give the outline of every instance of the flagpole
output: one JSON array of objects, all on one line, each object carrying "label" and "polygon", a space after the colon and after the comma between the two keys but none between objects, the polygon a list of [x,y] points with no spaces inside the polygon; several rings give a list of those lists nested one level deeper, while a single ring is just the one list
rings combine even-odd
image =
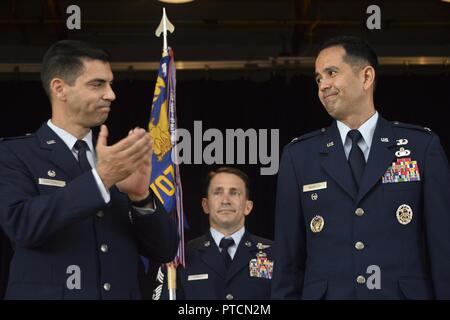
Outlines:
[{"label": "flagpole", "polygon": [[[173,33],[175,29],[174,25],[168,20],[166,13],[165,8],[163,8],[163,13],[161,21],[158,27],[155,32],[155,36],[159,37],[163,34],[163,58],[169,54],[167,38],[167,31]],[[167,271],[167,281],[169,296],[169,300],[176,300],[176,267],[174,262],[166,263]]]},{"label": "flagpole", "polygon": [[169,296],[169,300],[176,300],[176,269],[173,263],[168,263],[167,266],[168,288]]}]

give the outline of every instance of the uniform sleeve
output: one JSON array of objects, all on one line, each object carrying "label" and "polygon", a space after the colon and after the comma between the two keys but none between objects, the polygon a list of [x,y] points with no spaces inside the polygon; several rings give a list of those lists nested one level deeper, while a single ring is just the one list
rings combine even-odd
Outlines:
[{"label": "uniform sleeve", "polygon": [[284,150],[282,157],[278,176],[276,206],[274,254],[275,257],[272,284],[272,299],[301,299],[305,266],[305,250],[306,245],[305,240],[305,229],[300,196],[299,183],[296,176],[292,157],[288,145]]},{"label": "uniform sleeve", "polygon": [[431,273],[436,299],[450,299],[450,170],[448,160],[437,136],[434,134],[427,151],[425,163],[425,169],[423,173],[424,187],[424,214],[426,227],[428,250],[431,262]]},{"label": "uniform sleeve", "polygon": [[131,206],[131,210],[133,217],[133,227],[139,241],[139,250],[141,254],[147,256],[153,263],[164,263],[172,261],[176,254],[177,253],[179,240],[177,228],[175,222],[168,213],[166,213],[162,205],[157,201],[156,209],[153,213],[143,215],[137,212],[135,208]]},{"label": "uniform sleeve", "polygon": [[55,191],[50,194],[41,195],[37,189],[36,182],[20,159],[14,154],[13,150],[0,145],[0,223],[7,235],[14,244],[25,247],[36,247],[42,244],[52,235],[77,221],[83,220],[106,205],[99,191],[92,172],[86,172],[75,179],[62,188],[55,187]]},{"label": "uniform sleeve", "polygon": [[167,274],[165,266],[160,266],[160,268],[158,269],[156,282],[157,284],[153,292],[152,299],[153,300],[168,300],[167,283]]}]

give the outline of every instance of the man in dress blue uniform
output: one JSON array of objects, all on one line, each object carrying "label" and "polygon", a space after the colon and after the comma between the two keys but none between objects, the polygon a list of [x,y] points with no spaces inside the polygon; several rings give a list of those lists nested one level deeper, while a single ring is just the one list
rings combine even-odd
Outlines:
[{"label": "man in dress blue uniform", "polygon": [[[113,79],[108,54],[81,41],[59,41],[49,48],[43,59],[41,78],[52,105],[52,117],[34,134],[22,137],[5,139],[0,143],[0,224],[12,242],[14,249],[6,295],[6,299],[140,299],[138,280],[139,254],[150,257],[154,262],[169,262],[176,254],[178,239],[175,225],[160,208],[156,208],[149,191],[151,142],[145,130],[137,128],[130,131],[128,136],[114,145],[107,146],[108,129],[103,124],[109,114],[111,102],[116,98],[111,86]],[[102,125],[98,140],[94,143],[91,128]]]},{"label": "man in dress blue uniform", "polygon": [[326,42],[320,51],[315,63],[316,78],[319,98],[327,111],[335,120],[331,126],[299,137],[285,147],[278,176],[275,235],[275,267],[272,288],[273,299],[450,299],[450,171],[448,162],[438,137],[427,128],[384,120],[375,109],[373,98],[378,58],[371,48],[360,39],[352,37],[337,37]]},{"label": "man in dress blue uniform", "polygon": [[[210,229],[208,233],[189,242],[187,246],[186,259],[186,267],[177,267],[177,288],[176,299],[199,300],[269,299],[273,265],[271,241],[251,234],[245,230],[245,217],[250,214],[254,204],[250,199],[250,184],[248,176],[239,169],[227,167],[222,167],[209,173],[206,180],[205,196],[202,200],[203,212],[209,216]],[[167,280],[163,273],[159,272],[158,277],[161,283],[155,290],[153,299],[168,299]]]}]

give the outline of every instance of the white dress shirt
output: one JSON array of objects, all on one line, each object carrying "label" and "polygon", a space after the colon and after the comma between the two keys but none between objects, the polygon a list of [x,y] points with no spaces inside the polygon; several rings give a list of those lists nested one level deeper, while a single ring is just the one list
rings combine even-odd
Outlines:
[{"label": "white dress shirt", "polygon": [[[228,252],[230,255],[231,259],[233,259],[236,252],[238,246],[245,232],[245,227],[243,227],[231,235],[226,237],[227,238],[233,238],[234,242],[234,244],[228,248]],[[222,238],[226,236],[212,227],[211,226],[210,231],[212,236],[216,244],[220,251],[222,250],[219,245]]]},{"label": "white dress shirt", "polygon": [[[367,162],[369,155],[373,137],[379,115],[376,111],[375,114],[371,117],[364,123],[358,128],[362,136],[358,144],[364,155],[366,162]],[[345,154],[348,159],[352,144],[351,139],[347,135],[351,128],[350,128],[342,122],[337,121],[337,125],[342,141],[344,148]]]}]

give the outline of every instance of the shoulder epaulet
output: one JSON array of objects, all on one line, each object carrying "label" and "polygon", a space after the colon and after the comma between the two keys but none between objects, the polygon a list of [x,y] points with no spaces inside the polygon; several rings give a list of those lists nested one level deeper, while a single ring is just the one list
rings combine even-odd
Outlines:
[{"label": "shoulder epaulet", "polygon": [[31,133],[21,136],[7,137],[0,137],[0,142],[14,140],[22,139],[27,138],[33,137],[35,135]]},{"label": "shoulder epaulet", "polygon": [[305,134],[295,138],[291,141],[291,143],[295,143],[301,141],[303,141],[318,135],[323,134],[327,129],[325,128],[324,128],[311,132]]},{"label": "shoulder epaulet", "polygon": [[424,132],[431,134],[432,132],[430,128],[417,125],[409,124],[396,121],[395,121],[393,122],[392,122],[395,127],[399,127],[404,128],[416,130]]}]

